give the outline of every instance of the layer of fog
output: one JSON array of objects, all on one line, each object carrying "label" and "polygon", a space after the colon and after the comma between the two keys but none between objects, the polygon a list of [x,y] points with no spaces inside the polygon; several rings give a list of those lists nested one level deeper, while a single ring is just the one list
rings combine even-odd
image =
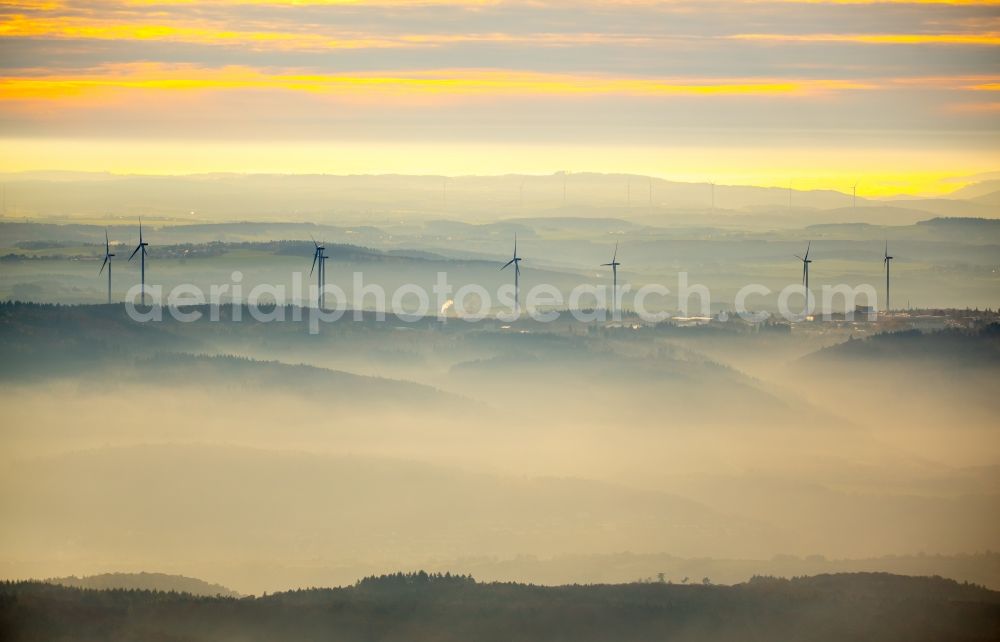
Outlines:
[{"label": "layer of fog", "polygon": [[[14,576],[51,576],[121,570],[169,570],[217,581],[247,592],[345,580],[341,569],[385,571],[467,558],[645,553],[698,557],[766,559],[779,554],[872,557],[891,554],[978,552],[994,546],[1000,531],[995,509],[1000,483],[990,368],[969,370],[947,363],[925,373],[908,361],[870,366],[799,359],[831,338],[798,333],[783,338],[735,337],[721,341],[676,336],[631,338],[566,332],[546,337],[502,332],[401,332],[378,325],[318,337],[214,332],[215,350],[412,381],[425,387],[387,387],[378,379],[343,380],[352,392],[339,395],[336,384],[308,387],[309,371],[275,372],[288,383],[277,388],[255,374],[266,365],[250,362],[225,368],[146,362],[138,370],[100,363],[83,375],[67,373],[5,386],[0,404],[4,436],[2,565]],[[208,345],[198,328],[184,329],[200,352]]]}]

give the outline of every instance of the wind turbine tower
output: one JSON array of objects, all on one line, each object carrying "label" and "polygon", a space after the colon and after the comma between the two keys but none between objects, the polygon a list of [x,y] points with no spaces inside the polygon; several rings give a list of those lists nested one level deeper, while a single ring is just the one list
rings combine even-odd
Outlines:
[{"label": "wind turbine tower", "polygon": [[106,251],[99,275],[103,272],[105,266],[107,266],[108,272],[108,304],[112,304],[112,281],[111,258],[116,255],[110,252],[110,247],[107,229],[106,230]]},{"label": "wind turbine tower", "polygon": [[[141,297],[141,302],[145,304],[145,258],[148,254],[146,248],[148,247],[148,243],[144,242],[142,233],[141,216],[139,222],[139,242],[135,249],[129,257],[129,262],[133,259],[136,253],[140,253],[141,279],[141,287],[140,291]],[[110,278],[110,269],[109,271],[109,280]]]},{"label": "wind turbine tower", "polygon": [[[312,265],[310,272],[311,277],[315,271],[317,275],[317,306],[320,310],[324,309],[325,299],[323,288],[325,284],[325,261],[328,257],[324,254],[326,247],[319,244],[313,239],[314,246],[315,246]],[[317,270],[317,263],[319,269]]]},{"label": "wind turbine tower", "polygon": [[612,262],[606,264],[602,264],[602,266],[608,266],[612,267],[613,277],[612,304],[611,303],[612,318],[617,320],[618,316],[616,313],[617,309],[617,268],[621,263],[616,261],[618,245],[616,241],[616,244]]},{"label": "wind turbine tower", "polygon": [[888,245],[886,240],[884,255],[884,262],[886,277],[886,314],[888,315],[891,310],[890,301],[890,266],[891,262],[895,257],[888,255]]},{"label": "wind turbine tower", "polygon": [[804,316],[808,316],[809,310],[809,264],[813,263],[809,258],[809,254],[811,246],[811,240],[807,245],[807,249],[804,256],[794,255],[802,262],[803,268],[803,283],[805,290],[805,309]]},{"label": "wind turbine tower", "polygon": [[515,311],[520,312],[519,295],[519,275],[520,273],[519,264],[522,259],[517,255],[517,238],[515,232],[513,258],[501,267],[500,270],[504,270],[512,264],[514,265],[515,283]]}]

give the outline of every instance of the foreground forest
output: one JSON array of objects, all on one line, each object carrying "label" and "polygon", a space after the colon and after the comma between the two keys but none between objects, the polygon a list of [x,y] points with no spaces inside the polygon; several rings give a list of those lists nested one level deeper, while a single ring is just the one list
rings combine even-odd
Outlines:
[{"label": "foreground forest", "polygon": [[995,640],[1000,627],[1000,593],[939,578],[912,578],[883,574],[826,575],[789,580],[759,577],[737,586],[677,585],[658,583],[547,587],[518,584],[479,584],[469,577],[420,573],[367,578],[348,588],[300,590],[254,598],[213,598],[145,591],[92,591],[28,582],[0,584],[0,638],[14,642],[68,640],[114,642],[128,640],[340,640],[344,641],[559,640],[809,640],[813,642],[863,640],[949,640],[954,642]]}]

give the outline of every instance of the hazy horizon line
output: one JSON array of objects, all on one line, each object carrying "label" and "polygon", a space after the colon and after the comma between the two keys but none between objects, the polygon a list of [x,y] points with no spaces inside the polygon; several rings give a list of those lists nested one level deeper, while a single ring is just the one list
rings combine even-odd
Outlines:
[{"label": "hazy horizon line", "polygon": [[[0,182],[11,179],[54,180],[64,177],[68,179],[88,177],[107,180],[143,177],[167,178],[254,177],[282,177],[295,178],[310,177],[374,179],[382,178],[435,179],[449,180],[522,178],[529,179],[551,179],[565,176],[638,179],[678,185],[700,185],[724,188],[742,188],[789,191],[797,193],[832,193],[851,195],[850,190],[831,187],[809,187],[797,188],[786,183],[714,182],[710,176],[701,181],[624,171],[619,172],[592,170],[577,171],[567,170],[552,170],[548,172],[519,171],[496,173],[469,173],[465,174],[385,172],[345,173],[313,171],[292,171],[280,172],[260,171],[150,172],[118,172],[110,170],[51,169],[0,170]],[[947,198],[952,194],[970,186],[1000,180],[1000,169],[968,175],[956,175],[941,179],[941,183],[951,183],[956,186],[951,192],[924,194],[905,192],[886,194],[857,195],[859,199],[873,201],[889,201],[900,198],[929,199]]]}]

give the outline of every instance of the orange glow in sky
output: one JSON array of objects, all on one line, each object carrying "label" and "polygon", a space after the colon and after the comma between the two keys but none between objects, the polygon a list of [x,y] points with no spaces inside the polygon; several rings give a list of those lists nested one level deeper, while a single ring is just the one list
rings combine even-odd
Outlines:
[{"label": "orange glow in sky", "polygon": [[63,0],[12,0],[0,4],[0,30],[7,52],[0,74],[0,137],[5,140],[2,170],[103,168],[118,172],[186,173],[204,171],[471,173],[582,171],[633,172],[668,177],[784,186],[793,173],[800,185],[839,189],[863,173],[870,178],[869,194],[945,193],[959,177],[991,172],[1000,166],[1000,114],[995,93],[1000,85],[1000,2],[913,2],[902,12],[891,2],[796,0],[772,3],[616,0],[555,1],[435,0],[426,2],[327,0],[224,0],[207,4],[175,0],[110,0],[100,4]]}]

